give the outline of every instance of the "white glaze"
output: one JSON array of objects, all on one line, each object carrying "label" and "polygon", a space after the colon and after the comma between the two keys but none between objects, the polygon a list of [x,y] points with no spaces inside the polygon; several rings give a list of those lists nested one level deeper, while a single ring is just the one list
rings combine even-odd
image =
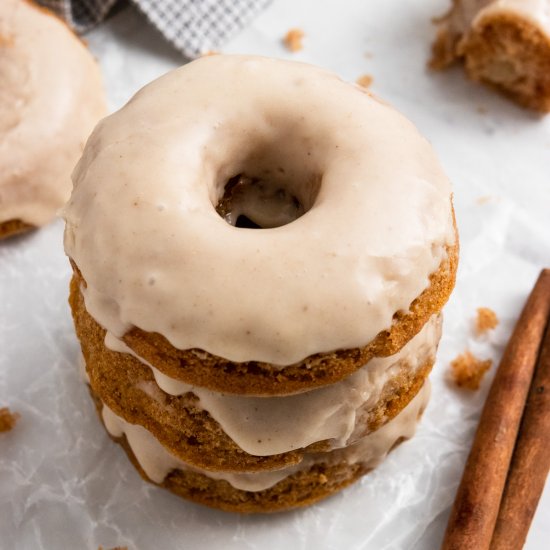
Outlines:
[{"label": "white glaze", "polygon": [[[427,362],[434,360],[441,332],[441,316],[432,317],[424,327],[399,353],[389,357],[372,359],[368,364],[344,380],[329,386],[295,395],[280,397],[252,397],[218,393],[184,383],[167,376],[138,356],[122,341],[108,332],[104,344],[113,351],[131,354],[152,369],[158,387],[170,395],[181,395],[190,392],[200,398],[196,406],[205,410],[219,423],[223,430],[236,444],[239,448],[252,455],[267,456],[302,448],[319,441],[331,440],[332,449],[346,446],[364,435],[366,421],[361,415],[377,403],[385,383],[392,378],[405,366],[413,372]],[[149,395],[152,390],[148,387],[144,389]]]},{"label": "white glaze", "polygon": [[[257,360],[285,366],[318,352],[366,345],[380,331],[391,326],[394,312],[405,309],[428,286],[428,278],[446,258],[446,246],[455,241],[451,209],[451,188],[431,148],[408,121],[392,109],[326,71],[303,64],[264,58],[216,55],[199,59],[145,86],[121,111],[104,120],[96,129],[74,174],[74,192],[63,214],[66,220],[65,251],[78,265],[88,285],[84,293],[87,311],[104,327],[120,338],[131,326],[162,334],[178,349],[198,348],[233,361]],[[239,173],[274,179],[296,191],[306,203],[321,176],[321,188],[309,211],[291,224],[271,229],[254,230],[231,227],[214,209],[229,178]]]},{"label": "white glaze", "polygon": [[0,5],[0,223],[14,219],[19,219],[31,225],[38,226],[50,221],[69,196],[71,187],[70,176],[88,136],[96,122],[105,114],[105,102],[99,68],[86,48],[59,19],[23,0],[1,0]]},{"label": "white glaze", "polygon": [[140,465],[151,480],[160,484],[171,471],[177,469],[197,472],[214,479],[227,481],[235,488],[248,491],[259,491],[271,487],[288,476],[299,471],[306,470],[316,463],[333,464],[343,462],[350,464],[360,463],[368,468],[373,468],[380,463],[398,440],[402,438],[408,439],[414,434],[419,417],[427,404],[430,392],[429,383],[426,383],[417,395],[399,415],[378,430],[370,434],[351,446],[328,453],[314,453],[306,455],[301,463],[280,470],[249,473],[216,472],[203,470],[189,465],[168,452],[151,433],[141,426],[130,424],[118,416],[104,404],[102,414],[105,425],[109,433],[116,438],[126,434],[128,443]]}]

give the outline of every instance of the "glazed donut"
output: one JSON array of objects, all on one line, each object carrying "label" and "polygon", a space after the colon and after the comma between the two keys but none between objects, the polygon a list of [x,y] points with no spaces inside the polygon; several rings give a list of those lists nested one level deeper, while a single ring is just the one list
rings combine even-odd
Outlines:
[{"label": "glazed donut", "polygon": [[[262,395],[289,394],[336,382],[365,365],[371,357],[395,354],[445,303],[454,285],[458,249],[449,184],[428,144],[405,118],[358,87],[351,86],[329,72],[298,63],[243,56],[204,57],[147,85],[125,107],[98,124],[75,171],[73,195],[65,209],[65,250],[71,259],[87,312],[102,326],[163,373],[184,382],[222,392]],[[237,213],[263,228],[235,227],[226,206],[234,194]],[[271,210],[285,211],[278,220]]]},{"label": "glazed donut", "polygon": [[2,0],[0,6],[0,239],[49,222],[69,197],[71,186],[70,174],[94,125],[105,112],[105,102],[99,70],[91,55],[82,43],[63,22],[44,9],[24,0]]}]

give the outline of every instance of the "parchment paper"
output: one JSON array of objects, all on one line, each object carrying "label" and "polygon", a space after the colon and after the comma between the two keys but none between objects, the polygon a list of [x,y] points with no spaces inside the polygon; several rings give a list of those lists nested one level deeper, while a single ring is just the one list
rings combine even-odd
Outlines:
[{"label": "parchment paper", "polygon": [[[456,209],[461,236],[461,263],[456,290],[445,311],[444,335],[434,373],[432,399],[415,438],[399,447],[378,469],[351,488],[309,509],[266,517],[242,517],[211,510],[185,502],[142,481],[120,448],[108,439],[98,421],[77,367],[78,350],[66,301],[69,269],[62,247],[62,225],[59,221],[37,232],[0,245],[0,403],[22,414],[14,431],[0,436],[0,549],[80,549],[126,545],[133,550],[172,549],[434,549],[438,547],[492,372],[474,394],[456,390],[445,380],[450,360],[468,348],[483,358],[498,360],[527,294],[542,266],[550,265],[550,117],[540,118],[467,81],[459,69],[441,74],[429,74],[424,67],[434,32],[429,19],[447,9],[444,0],[348,0],[344,2],[278,0],[226,48],[225,52],[253,53],[298,59],[324,66],[353,81],[364,73],[374,76],[373,90],[410,117],[433,144],[454,184]],[[121,106],[142,84],[183,62],[135,12],[127,9],[86,37],[103,68],[112,109]],[[526,546],[530,550],[547,548],[550,537],[550,490],[545,491]],[[478,306],[493,307],[502,322],[492,335],[480,340],[473,337],[472,322]],[[301,27],[305,32],[304,50],[292,56],[279,42],[290,27]]]}]

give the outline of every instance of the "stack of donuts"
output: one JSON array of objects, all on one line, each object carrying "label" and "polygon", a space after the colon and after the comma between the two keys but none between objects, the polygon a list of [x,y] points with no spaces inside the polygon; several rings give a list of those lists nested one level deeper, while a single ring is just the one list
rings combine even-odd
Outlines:
[{"label": "stack of donuts", "polygon": [[164,76],[142,89],[126,106],[98,124],[74,173],[74,190],[65,210],[65,249],[73,267],[70,302],[93,397],[107,431],[123,447],[143,477],[197,503],[238,512],[272,512],[312,503],[350,484],[377,465],[397,443],[411,436],[430,395],[427,377],[433,365],[441,332],[441,310],[454,286],[458,252],[450,186],[430,146],[404,117],[371,95],[328,72],[304,64],[254,57],[216,55],[202,58]]}]

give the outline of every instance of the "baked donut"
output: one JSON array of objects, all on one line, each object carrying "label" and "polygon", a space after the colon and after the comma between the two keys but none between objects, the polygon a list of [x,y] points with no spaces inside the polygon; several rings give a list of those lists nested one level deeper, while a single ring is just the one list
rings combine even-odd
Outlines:
[{"label": "baked donut", "polygon": [[211,56],[192,62],[145,87],[120,111],[98,123],[74,172],[74,191],[62,214],[66,220],[65,249],[74,271],[69,300],[93,396],[109,432],[121,443],[145,477],[195,501],[237,511],[273,511],[306,504],[340,489],[370,469],[401,439],[410,435],[427,397],[426,378],[433,364],[440,335],[440,312],[454,285],[459,250],[449,185],[430,147],[406,119],[368,93],[321,69],[298,63],[248,56]]},{"label": "baked donut", "polygon": [[71,187],[70,174],[94,125],[105,112],[105,101],[98,67],[88,50],[63,22],[44,9],[24,0],[2,0],[0,6],[0,239],[48,223],[69,197]]}]

